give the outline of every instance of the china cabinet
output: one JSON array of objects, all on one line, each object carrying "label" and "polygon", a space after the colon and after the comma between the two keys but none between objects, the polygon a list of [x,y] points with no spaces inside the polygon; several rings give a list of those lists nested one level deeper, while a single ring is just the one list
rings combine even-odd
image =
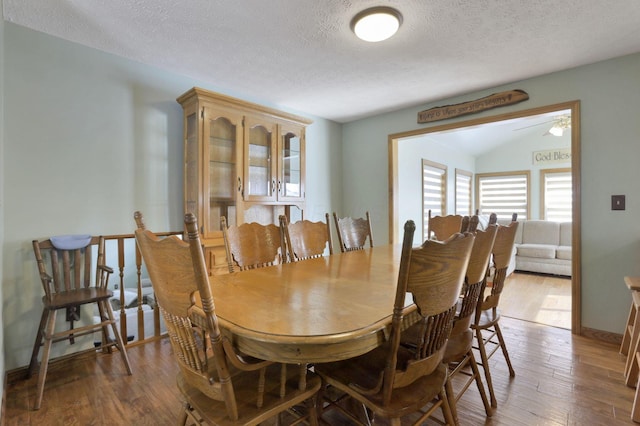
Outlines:
[{"label": "china cabinet", "polygon": [[222,233],[220,227],[220,217],[225,216],[230,225],[252,222],[277,224],[279,215],[285,214],[292,220],[302,219],[305,205],[305,128],[312,120],[195,87],[180,96],[177,100],[184,108],[184,211],[194,213],[198,218],[210,273],[219,273],[225,270],[226,263]]}]

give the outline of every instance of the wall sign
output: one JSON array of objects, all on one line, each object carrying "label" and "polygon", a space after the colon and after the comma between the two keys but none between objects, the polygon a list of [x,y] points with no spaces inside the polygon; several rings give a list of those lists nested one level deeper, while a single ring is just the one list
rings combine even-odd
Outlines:
[{"label": "wall sign", "polygon": [[482,111],[499,107],[506,106],[521,102],[529,99],[529,95],[522,90],[512,90],[493,94],[476,100],[463,103],[432,108],[418,113],[418,123],[425,123],[443,120],[469,114],[478,113]]},{"label": "wall sign", "polygon": [[533,152],[533,158],[532,165],[538,165],[554,163],[562,163],[571,162],[571,148],[559,148],[550,150],[538,151]]}]

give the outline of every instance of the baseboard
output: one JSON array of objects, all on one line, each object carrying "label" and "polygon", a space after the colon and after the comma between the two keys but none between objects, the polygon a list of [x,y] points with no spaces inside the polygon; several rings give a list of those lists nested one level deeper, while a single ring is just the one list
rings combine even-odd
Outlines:
[{"label": "baseboard", "polygon": [[[97,352],[95,348],[91,348],[58,357],[49,360],[49,371],[58,364],[64,363],[70,359],[73,359],[81,357],[96,357]],[[16,382],[22,380],[26,380],[28,373],[28,366],[22,366],[6,372],[5,379],[6,383],[15,383]],[[35,376],[38,372],[36,369]],[[5,385],[6,390],[6,384]]]},{"label": "baseboard", "polygon": [[612,344],[619,345],[622,343],[622,334],[614,333],[590,328],[582,327],[580,335],[584,337]]}]

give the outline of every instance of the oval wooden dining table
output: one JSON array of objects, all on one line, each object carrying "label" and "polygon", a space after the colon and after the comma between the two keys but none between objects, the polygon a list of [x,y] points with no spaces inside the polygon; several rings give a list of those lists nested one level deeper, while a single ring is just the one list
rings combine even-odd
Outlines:
[{"label": "oval wooden dining table", "polygon": [[[402,245],[387,245],[296,262],[210,277],[216,315],[223,332],[240,351],[257,358],[279,362],[300,364],[327,362],[350,358],[370,351],[386,340],[392,317]],[[416,318],[416,309],[409,293],[403,310],[410,322]],[[192,316],[195,323],[201,319],[202,310],[196,307]]]}]

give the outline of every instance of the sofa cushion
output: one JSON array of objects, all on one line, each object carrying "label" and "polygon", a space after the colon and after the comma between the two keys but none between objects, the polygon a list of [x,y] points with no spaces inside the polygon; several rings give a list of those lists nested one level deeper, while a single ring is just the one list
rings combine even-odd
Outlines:
[{"label": "sofa cushion", "polygon": [[532,244],[527,243],[517,246],[517,255],[519,256],[537,258],[552,259],[556,259],[556,250],[557,246],[553,245],[543,244]]},{"label": "sofa cushion", "polygon": [[[560,224],[556,222],[540,220],[528,220],[523,223],[522,238],[522,242],[525,244],[536,244],[551,245],[555,246],[559,245],[559,233]],[[555,258],[555,252],[553,257],[551,258]]]},{"label": "sofa cushion", "polygon": [[560,225],[560,237],[559,246],[572,246],[572,222],[561,222]]},{"label": "sofa cushion", "polygon": [[522,244],[523,242],[523,233],[524,223],[522,222],[518,222],[518,228],[517,228],[515,237],[514,244]]},{"label": "sofa cushion", "polygon": [[559,259],[571,260],[572,258],[572,250],[571,246],[558,246],[556,250],[556,258]]},{"label": "sofa cushion", "polygon": [[572,263],[570,260],[552,259],[531,258],[518,256],[516,263],[516,270],[523,271],[541,273],[558,275],[571,276],[571,271]]}]

